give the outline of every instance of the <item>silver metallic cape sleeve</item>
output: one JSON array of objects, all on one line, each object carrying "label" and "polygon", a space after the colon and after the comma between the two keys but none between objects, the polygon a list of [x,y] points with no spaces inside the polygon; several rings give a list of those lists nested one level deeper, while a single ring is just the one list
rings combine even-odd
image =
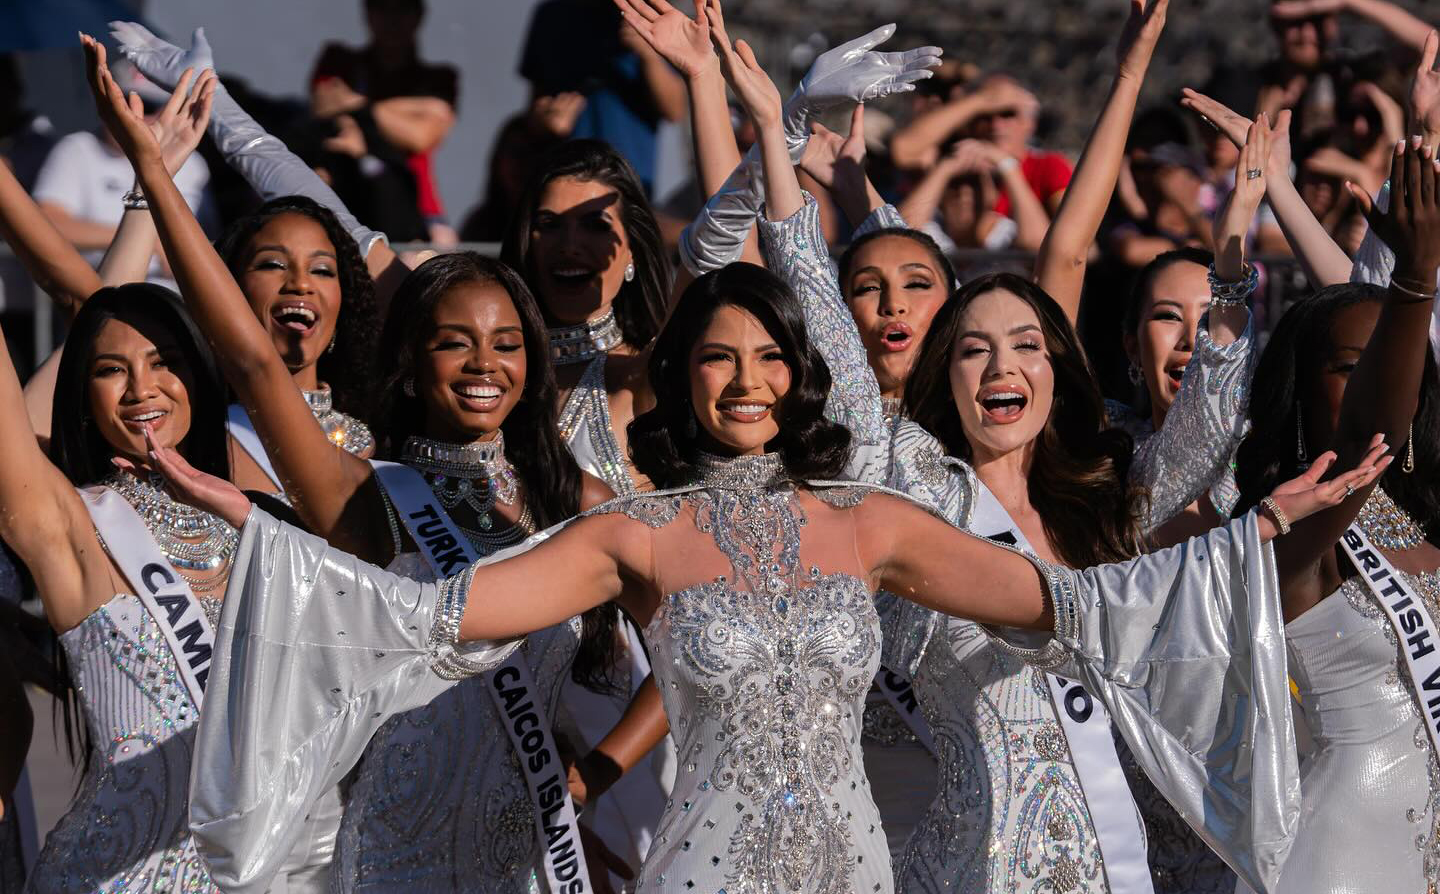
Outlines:
[{"label": "silver metallic cape sleeve", "polygon": [[759,218],[761,246],[768,267],[788,283],[800,300],[810,341],[820,352],[830,370],[832,384],[825,415],[848,428],[857,443],[876,443],[886,435],[879,389],[854,320],[840,292],[837,276],[819,221],[818,206],[813,196],[806,192],[804,207],[780,222]]},{"label": "silver metallic cape sleeve", "polygon": [[1079,679],[1091,694],[1101,699],[1141,768],[1187,823],[1256,891],[1274,890],[1297,828],[1300,802],[1299,778],[1288,687],[1284,628],[1272,548],[1260,542],[1256,515],[1252,512],[1206,535],[1124,563],[1100,566],[1079,572],[1056,569],[1073,597],[1077,623],[1069,635],[1058,636],[1069,655],[1056,672]]},{"label": "silver metallic cape sleeve", "polygon": [[1218,346],[1208,332],[1208,316],[1197,329],[1195,348],[1181,382],[1180,389],[1159,430],[1138,445],[1131,469],[1130,478],[1149,490],[1149,501],[1143,526],[1148,532],[1169,520],[1205,494],[1207,490],[1223,478],[1244,434],[1255,362],[1253,316],[1243,332],[1231,345]]},{"label": "silver metallic cape sleeve", "polygon": [[217,885],[228,893],[262,894],[286,858],[314,799],[338,783],[355,764],[376,730],[392,715],[425,704],[465,673],[480,673],[501,663],[518,643],[475,643],[458,650],[454,643],[470,574],[425,585],[375,568],[255,508],[247,522],[229,582],[195,748],[190,787],[190,822],[197,846]]}]

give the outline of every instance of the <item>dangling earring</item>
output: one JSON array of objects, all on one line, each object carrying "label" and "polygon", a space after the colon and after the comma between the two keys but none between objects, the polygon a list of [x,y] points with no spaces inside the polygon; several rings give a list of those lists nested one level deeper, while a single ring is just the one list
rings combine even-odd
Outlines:
[{"label": "dangling earring", "polygon": [[1305,463],[1308,459],[1303,428],[1303,417],[1300,405],[1296,404],[1297,429],[1296,458],[1300,463]]},{"label": "dangling earring", "polygon": [[1143,383],[1143,374],[1137,364],[1132,362],[1129,366],[1128,371],[1128,377],[1132,384],[1138,386]]},{"label": "dangling earring", "polygon": [[635,268],[633,262],[628,263],[624,273],[624,278],[625,282],[633,282],[635,275]]},{"label": "dangling earring", "polygon": [[412,398],[416,396],[413,377],[407,377],[402,384],[402,390],[405,396]]},{"label": "dangling earring", "polygon": [[1409,433],[1407,439],[1407,451],[1405,459],[1402,465],[1402,469],[1403,473],[1408,474],[1412,473],[1415,467],[1413,441],[1414,443],[1413,430],[1413,421],[1409,428]]},{"label": "dangling earring", "polygon": [[338,332],[336,333],[332,333],[332,338],[324,352],[328,354],[332,353],[335,347],[338,336]]}]

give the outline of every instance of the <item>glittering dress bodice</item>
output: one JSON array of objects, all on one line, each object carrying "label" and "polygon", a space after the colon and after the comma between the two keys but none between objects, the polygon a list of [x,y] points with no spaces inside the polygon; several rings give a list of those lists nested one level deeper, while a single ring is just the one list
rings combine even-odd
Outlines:
[{"label": "glittering dress bodice", "polygon": [[608,394],[605,384],[606,355],[600,354],[589,362],[561,410],[558,423],[561,434],[581,469],[601,479],[618,495],[636,493],[636,487],[630,475],[625,456],[613,431]]},{"label": "glittering dress bodice", "polygon": [[74,802],[47,839],[26,890],[36,892],[211,892],[216,890],[196,852],[187,827],[187,795],[197,713],[160,626],[135,595],[117,595],[60,637],[80,700],[85,726],[93,748]]},{"label": "glittering dress bodice", "polygon": [[[679,768],[673,796],[639,878],[639,891],[768,892],[889,892],[892,882],[886,842],[862,767],[859,743],[864,698],[879,661],[879,622],[847,529],[841,546],[833,505],[859,501],[854,491],[800,492],[783,487],[750,490],[708,489],[611,501],[601,511],[621,511],[656,528],[657,578],[665,595],[645,631],[678,751]],[[823,512],[822,533],[805,534]]]},{"label": "glittering dress bodice", "polygon": [[[392,717],[381,727],[366,750],[348,794],[348,808],[339,833],[332,891],[406,891],[415,894],[448,894],[459,891],[518,894],[538,891],[535,870],[541,864],[534,812],[521,767],[490,693],[491,674],[463,679],[424,706]],[[554,719],[559,691],[580,643],[580,618],[527,636],[520,650],[530,668],[548,716]],[[419,553],[403,553],[386,568],[391,572],[427,582],[435,576]]]},{"label": "glittering dress bodice", "polygon": [[1055,893],[1108,891],[1097,838],[1062,728],[1057,722],[1043,674],[995,648],[978,625],[949,618],[926,651],[915,685],[936,745],[941,782],[937,799],[915,830],[896,869],[897,889],[904,892],[1051,892]]},{"label": "glittering dress bodice", "polygon": [[[1291,672],[1316,747],[1301,765],[1302,808],[1298,833],[1279,886],[1281,894],[1322,891],[1332,894],[1367,894],[1380,891],[1423,892],[1440,878],[1435,823],[1440,774],[1390,623],[1363,583],[1353,577],[1327,598],[1286,625]],[[1404,576],[1435,616],[1440,575]]]}]

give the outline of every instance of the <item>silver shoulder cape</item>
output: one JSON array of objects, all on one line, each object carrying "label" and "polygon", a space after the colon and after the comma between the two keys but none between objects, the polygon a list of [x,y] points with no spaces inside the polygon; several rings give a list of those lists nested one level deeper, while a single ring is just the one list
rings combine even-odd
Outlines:
[{"label": "silver shoulder cape", "polygon": [[[393,575],[330,547],[324,540],[279,521],[257,508],[247,520],[226,592],[190,779],[190,828],[215,882],[228,893],[259,894],[267,890],[316,798],[340,782],[358,760],[372,736],[390,716],[423,705],[463,676],[482,673],[502,663],[519,642],[455,644],[472,571],[428,585]],[[544,534],[486,560],[498,560],[543,539]]]}]

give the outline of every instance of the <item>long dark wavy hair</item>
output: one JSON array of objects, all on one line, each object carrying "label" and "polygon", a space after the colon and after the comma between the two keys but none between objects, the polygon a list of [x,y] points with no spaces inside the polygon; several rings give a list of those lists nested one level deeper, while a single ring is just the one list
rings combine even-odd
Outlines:
[{"label": "long dark wavy hair", "polygon": [[188,396],[191,419],[189,430],[176,449],[194,468],[227,480],[230,475],[226,421],[226,396],[208,345],[176,295],[164,287],[146,283],[131,283],[99,290],[85,302],[71,324],[58,370],[53,397],[50,460],[76,487],[96,482],[115,471],[111,460],[117,452],[100,434],[89,405],[88,386],[94,343],[104,325],[112,319],[157,322],[172,337],[188,366],[194,389]]},{"label": "long dark wavy hair", "polygon": [[730,305],[752,313],[780,348],[790,372],[790,388],[779,405],[780,432],[768,447],[780,454],[790,477],[796,480],[837,478],[846,464],[850,443],[850,431],[823,416],[831,385],[830,370],[808,338],[798,299],[783,280],[764,268],[749,263],[734,263],[696,278],[684,292],[651,351],[648,376],[656,397],[656,407],[636,417],[628,427],[630,451],[636,467],[660,488],[682,486],[697,480],[699,452],[690,389],[690,353],[719,308]]},{"label": "long dark wavy hair", "polygon": [[[1336,348],[1330,332],[1335,318],[1343,310],[1364,303],[1386,301],[1386,291],[1380,286],[1349,283],[1327,287],[1293,304],[1276,325],[1258,363],[1252,385],[1249,412],[1251,429],[1239,448],[1236,460],[1236,478],[1240,493],[1235,513],[1248,511],[1279,484],[1301,474],[1303,464],[1297,456],[1297,408]],[[1430,539],[1440,545],[1440,475],[1440,378],[1432,352],[1426,349],[1417,411],[1413,423],[1414,473],[1406,474],[1398,460],[1386,471],[1379,482],[1387,494],[1430,533]],[[1330,448],[1328,444],[1306,444],[1309,459]],[[1391,448],[1398,458],[1404,458],[1406,445]]]},{"label": "long dark wavy hair", "polygon": [[380,322],[373,280],[355,242],[330,209],[305,196],[296,195],[276,198],[265,203],[251,214],[235,221],[216,242],[216,249],[238,282],[249,259],[248,248],[256,233],[273,219],[285,214],[297,214],[313,220],[324,229],[336,252],[338,277],[342,298],[335,329],[334,347],[321,354],[316,366],[318,378],[331,387],[335,407],[347,414],[366,417],[374,380],[375,351],[380,329]]},{"label": "long dark wavy hair", "polygon": [[634,280],[623,283],[612,305],[626,343],[636,348],[646,348],[658,333],[665,319],[671,280],[669,256],[663,245],[659,228],[638,176],[628,162],[609,145],[598,140],[576,140],[563,143],[551,151],[527,184],[502,246],[501,259],[514,269],[533,279],[529,246],[534,217],[546,185],[557,179],[566,177],[604,184],[620,194],[620,217],[634,262]]},{"label": "long dark wavy hair", "polygon": [[1037,439],[1028,481],[1030,500],[1043,519],[1048,537],[1060,557],[1073,568],[1127,559],[1141,552],[1140,514],[1145,494],[1128,480],[1134,442],[1124,431],[1108,428],[1103,397],[1075,330],[1053,298],[1029,280],[1010,273],[994,273],[973,280],[954,293],[937,314],[921,346],[906,386],[905,405],[908,416],[940,439],[948,453],[970,463],[974,453],[956,408],[949,375],[965,309],[977,298],[995,291],[1010,292],[1036,312],[1054,373],[1054,395],[1051,413]]},{"label": "long dark wavy hair", "polygon": [[[225,393],[208,345],[176,294],[163,287],[144,282],[100,289],[87,299],[70,325],[56,377],[52,403],[51,462],[77,487],[101,481],[115,470],[111,460],[118,452],[100,433],[89,402],[88,389],[95,343],[102,328],[111,320],[140,321],[157,324],[169,334],[188,368],[190,428],[176,448],[193,467],[226,480],[230,478]],[[63,649],[54,649],[57,678],[67,681],[67,689],[56,698],[64,719],[64,733],[71,761],[88,762],[93,749]]]},{"label": "long dark wavy hair", "polygon": [[957,282],[953,267],[943,251],[932,237],[922,231],[903,227],[887,227],[868,232],[852,241],[841,256],[838,266],[840,286],[845,289],[850,279],[857,254],[864,246],[881,238],[893,237],[906,239],[918,245],[929,254],[937,274],[945,278],[945,285],[948,290],[955,288]]},{"label": "long dark wavy hair", "polygon": [[[426,408],[422,400],[404,394],[405,381],[412,377],[433,331],[434,309],[448,291],[460,285],[497,285],[508,294],[520,319],[526,362],[526,379],[519,401],[500,425],[507,445],[506,455],[524,485],[529,507],[541,529],[577,515],[581,506],[582,473],[557,428],[558,391],[545,328],[538,304],[520,276],[507,265],[472,252],[457,252],[435,256],[412,270],[398,287],[380,341],[381,368],[372,424],[380,454],[398,459],[407,438],[426,432]],[[599,691],[611,688],[606,672],[614,661],[616,649],[616,612],[606,604],[583,614],[584,635],[571,672],[577,682]]]}]

